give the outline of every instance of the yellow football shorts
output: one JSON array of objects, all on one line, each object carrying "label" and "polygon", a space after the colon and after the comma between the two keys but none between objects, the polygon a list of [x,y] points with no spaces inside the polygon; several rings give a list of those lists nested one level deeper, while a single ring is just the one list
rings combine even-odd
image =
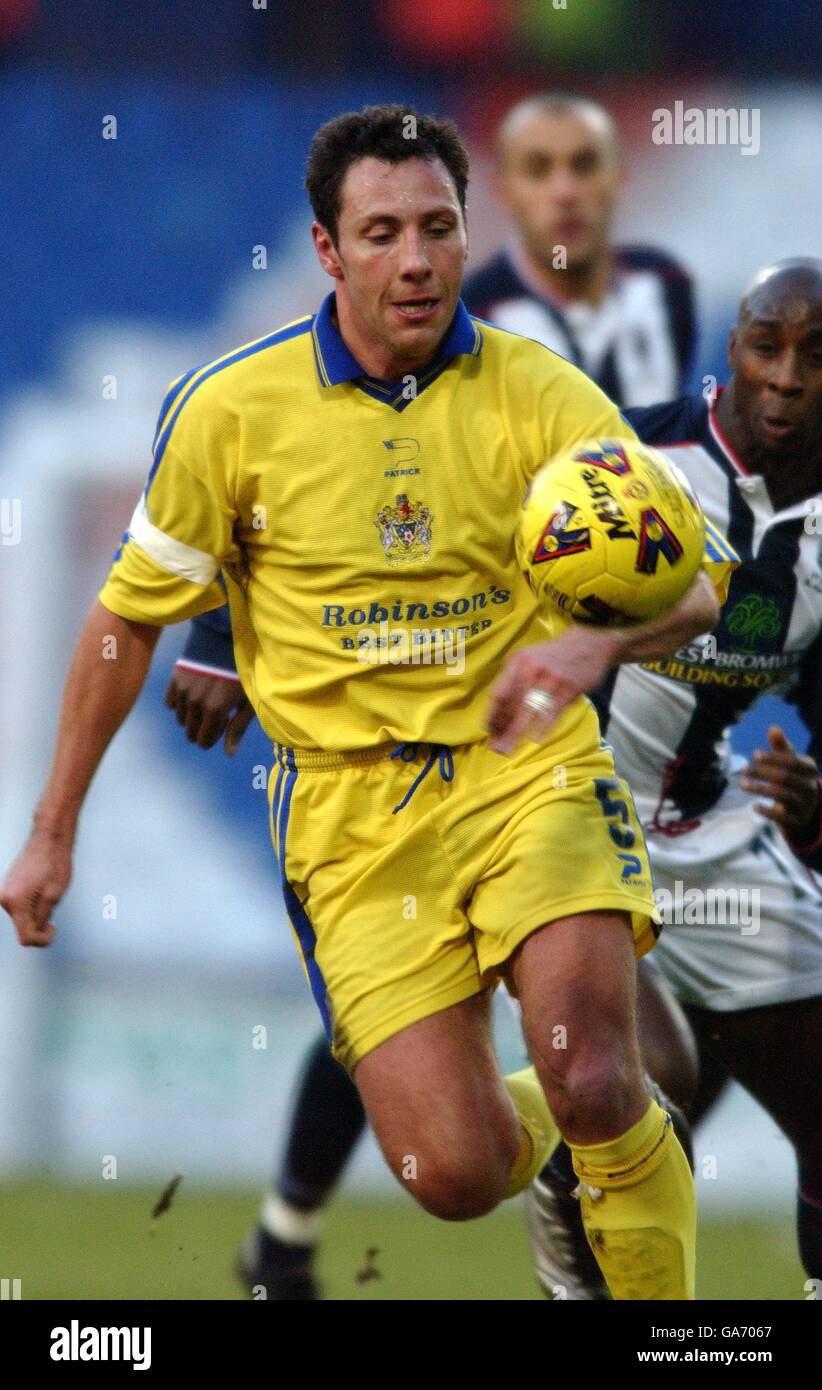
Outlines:
[{"label": "yellow football shorts", "polygon": [[543,923],[597,909],[619,909],[631,915],[637,957],[652,948],[657,933],[650,868],[630,792],[616,776],[611,751],[601,740],[594,708],[582,698],[562,714],[546,744],[525,740],[511,757],[493,752],[485,741],[465,746],[390,744],[351,753],[303,751],[277,744],[269,786],[271,828],[286,904],[308,979],[338,1059],[351,1071],[368,1052],[401,1029],[498,983],[515,948]]}]

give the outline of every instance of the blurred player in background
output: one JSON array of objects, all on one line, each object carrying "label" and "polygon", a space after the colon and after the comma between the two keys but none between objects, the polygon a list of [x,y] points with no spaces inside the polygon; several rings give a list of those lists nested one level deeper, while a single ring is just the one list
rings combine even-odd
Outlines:
[{"label": "blurred player in background", "polygon": [[[614,749],[617,768],[629,780],[647,839],[657,893],[668,893],[669,917],[652,960],[640,963],[640,972],[659,971],[680,1002],[701,1044],[701,1083],[690,1109],[692,1123],[704,1116],[728,1071],[764,1107],[793,1145],[798,1165],[797,1217],[800,1254],[808,1276],[822,1279],[822,899],[815,871],[822,871],[822,808],[819,773],[822,762],[822,260],[780,262],[758,274],[745,294],[729,342],[730,380],[715,402],[696,396],[626,413],[639,437],[668,454],[686,472],[710,520],[726,534],[741,557],[717,628],[664,661],[621,668],[596,697],[604,735]],[[606,1296],[582,1231],[568,1152],[562,1144],[526,1198],[538,1272],[547,1296],[561,1283],[573,1299]],[[797,753],[777,726],[748,766],[730,751],[729,730],[759,698],[774,692],[797,704],[811,735],[807,754]],[[669,1034],[651,1021],[654,1052],[665,1054]],[[680,1098],[688,1079],[667,1085]]]},{"label": "blurred player in background", "polygon": [[[326,123],[311,143],[308,178],[318,258],[337,286],[319,312],[174,381],[162,407],[152,472],[102,592],[83,628],[66,685],[55,758],[30,839],[7,878],[2,898],[24,946],[48,946],[56,931],[48,916],[69,883],[78,815],[98,763],[144,682],[160,626],[220,607],[226,582],[241,672],[276,754],[270,785],[272,833],[287,907],[311,988],[339,1058],[352,1073],[390,1168],[425,1210],[452,1221],[483,1214],[530,1183],[563,1132],[572,1145],[586,1220],[596,1223],[598,1258],[615,1298],[694,1298],[695,1212],[691,1171],[669,1120],[644,1083],[635,1026],[635,960],[655,943],[652,884],[640,832],[585,693],[621,661],[660,658],[714,622],[719,606],[703,573],[669,613],[628,629],[570,629],[555,639],[516,566],[512,542],[524,488],[545,459],[588,437],[612,437],[624,428],[615,406],[581,372],[528,339],[476,325],[458,299],[468,245],[464,214],[468,159],[453,125],[424,117],[395,108],[373,108]],[[376,612],[464,614],[466,590],[492,612],[467,628],[465,667],[455,680],[448,663],[361,662],[356,638],[364,594]],[[386,523],[384,434],[408,407],[408,427],[432,443],[433,468],[422,445],[420,525]],[[489,988],[502,975],[516,991],[535,1068],[502,1081],[490,1039]],[[612,834],[614,817],[630,829],[639,872],[627,876]],[[551,1017],[567,1026],[567,1046],[551,1053]],[[485,430],[468,448],[472,420],[485,403]],[[105,662],[99,654],[113,632],[119,659]],[[598,795],[599,775],[608,779],[608,803]],[[495,463],[502,455],[512,467],[501,479]],[[562,764],[562,787],[545,773]],[[411,889],[415,911],[401,911]]]},{"label": "blurred player in background", "polygon": [[[613,120],[602,107],[576,96],[544,94],[525,99],[507,114],[497,133],[497,193],[515,228],[511,245],[463,280],[462,297],[471,312],[545,344],[582,368],[620,405],[640,405],[667,398],[681,389],[693,353],[695,333],[693,290],[689,276],[670,256],[656,248],[611,246],[611,223],[624,177]],[[320,1213],[365,1126],[365,1117],[355,1087],[333,1058],[321,1034],[304,1060],[282,1164],[264,1203],[259,1223],[240,1259],[248,1287],[266,1284],[270,1297],[313,1297],[312,1264]],[[173,673],[166,700],[193,741],[209,748],[234,719],[226,751],[236,748],[236,729],[245,727],[253,714],[236,677],[227,607],[195,619],[184,652]],[[645,1018],[656,1015],[688,1052],[687,1025],[672,1004],[655,998],[654,984],[644,981]],[[651,1059],[653,1074],[667,1092],[671,1068],[669,1057]]]},{"label": "blurred player in background", "polygon": [[516,105],[502,121],[497,135],[495,191],[514,228],[510,245],[466,277],[462,296],[471,311],[505,328],[538,340],[579,366],[621,406],[648,405],[680,393],[693,355],[695,332],[693,290],[689,275],[668,254],[652,246],[614,246],[611,241],[612,221],[624,178],[614,121],[602,107],[580,97],[551,93],[532,96]]}]

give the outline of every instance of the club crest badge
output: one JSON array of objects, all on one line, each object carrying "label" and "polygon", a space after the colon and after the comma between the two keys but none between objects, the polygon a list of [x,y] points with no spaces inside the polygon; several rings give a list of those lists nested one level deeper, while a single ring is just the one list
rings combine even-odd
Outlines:
[{"label": "club crest badge", "polygon": [[390,565],[395,566],[422,561],[429,557],[431,549],[431,530],[433,519],[430,510],[418,500],[409,499],[406,494],[396,495],[395,505],[386,505],[381,508],[376,519],[376,524],[380,532],[384,553]]}]

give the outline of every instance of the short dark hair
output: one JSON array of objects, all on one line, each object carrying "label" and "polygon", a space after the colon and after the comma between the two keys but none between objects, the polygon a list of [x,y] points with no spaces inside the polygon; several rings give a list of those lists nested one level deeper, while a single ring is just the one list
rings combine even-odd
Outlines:
[{"label": "short dark hair", "polygon": [[463,216],[466,208],[466,191],[469,175],[469,158],[456,126],[452,121],[418,113],[411,107],[393,104],[364,107],[361,111],[345,113],[325,123],[315,134],[309,152],[305,181],[315,218],[327,230],[336,244],[341,186],[350,165],[363,158],[372,157],[394,165],[412,157],[429,161],[440,159],[453,179]]}]

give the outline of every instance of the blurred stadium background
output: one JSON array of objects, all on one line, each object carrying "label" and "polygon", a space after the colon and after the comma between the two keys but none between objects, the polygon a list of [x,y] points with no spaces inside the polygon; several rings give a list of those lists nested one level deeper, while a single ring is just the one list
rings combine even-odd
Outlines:
[{"label": "blurred stadium background", "polygon": [[[750,8],[746,0],[681,5],[668,0],[327,0],[321,7],[260,0],[112,0],[0,0],[0,241],[0,498],[22,504],[20,544],[0,543],[0,862],[4,870],[23,840],[51,750],[59,693],[72,642],[143,484],[156,413],[169,379],[316,306],[326,289],[311,250],[301,171],[312,131],[331,114],[372,101],[396,100],[457,118],[475,161],[469,209],[473,265],[507,235],[490,195],[490,141],[496,121],[515,98],[540,88],[576,89],[605,102],[619,122],[630,178],[617,223],[618,240],[652,241],[677,255],[696,277],[702,323],[692,385],[709,372],[723,380],[725,336],[744,280],[777,256],[820,253],[822,95],[818,83],[822,44],[816,0]],[[317,1027],[275,886],[263,794],[253,783],[269,752],[255,725],[233,761],[188,747],[161,702],[182,630],[164,634],[146,691],[100,773],[83,820],[74,884],[59,914],[60,939],[49,953],[21,952],[4,925],[0,945],[0,1275],[23,1278],[23,1297],[239,1297],[227,1271],[269,1173],[298,1060]],[[535,1298],[518,1214],[514,1210],[456,1229],[433,1223],[398,1194],[371,1142],[363,1144],[330,1219],[325,1277],[330,1298]],[[703,1222],[702,1297],[802,1298],[804,1278],[794,1250],[792,1155],[772,1123],[737,1091],[697,1134],[698,1186]],[[660,148],[650,143],[651,111],[681,98],[689,105],[759,107],[762,150],[753,158],[733,148]],[[153,1231],[149,1209],[176,1172],[185,1178],[173,1208]],[[739,732],[743,750],[762,735],[763,714]],[[368,1246],[379,1248],[380,1280],[363,1274]],[[500,1050],[515,1055],[518,1044],[503,1016]],[[716,1157],[716,1178],[701,1176],[704,1156]],[[117,1159],[117,1180],[103,1178],[105,1159]],[[102,137],[113,115],[117,139]]]}]

